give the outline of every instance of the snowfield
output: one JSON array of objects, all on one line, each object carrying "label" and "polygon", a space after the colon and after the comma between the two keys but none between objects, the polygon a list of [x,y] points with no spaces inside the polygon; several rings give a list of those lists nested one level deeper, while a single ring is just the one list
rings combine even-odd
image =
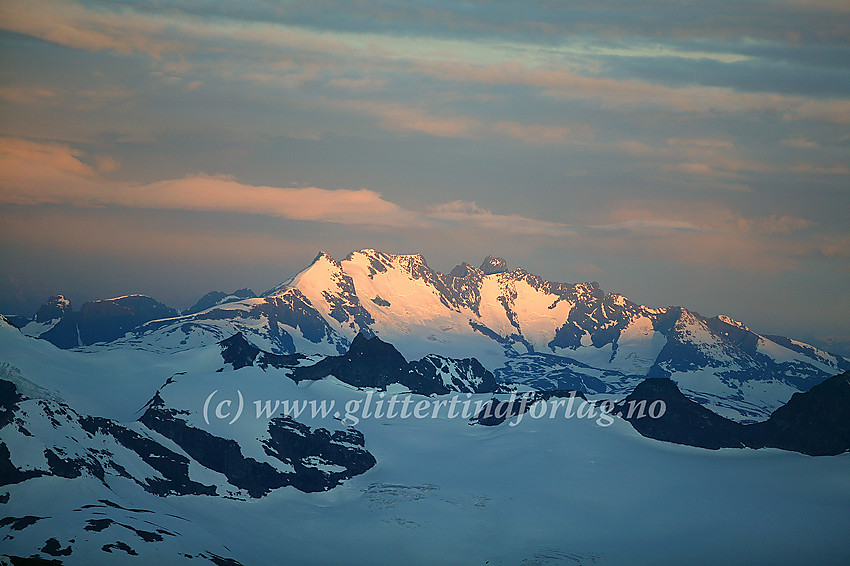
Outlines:
[{"label": "snowfield", "polygon": [[[84,415],[110,418],[190,460],[188,479],[215,487],[215,494],[159,496],[114,471],[102,481],[86,471],[77,477],[42,476],[0,487],[3,517],[1,553],[8,556],[39,556],[71,564],[341,564],[363,565],[430,564],[553,565],[564,564],[846,564],[850,558],[850,454],[817,458],[773,449],[712,451],[645,439],[619,418],[610,427],[580,418],[525,418],[516,425],[482,426],[440,412],[438,418],[363,418],[356,424],[376,465],[328,490],[308,493],[287,485],[256,498],[229,483],[225,475],[197,462],[177,443],[135,421],[156,392],[190,426],[238,443],[242,455],[292,471],[261,448],[268,436],[266,416],[257,419],[254,400],[333,401],[338,408],[370,394],[332,378],[296,384],[285,369],[246,367],[236,370],[223,363],[218,345],[174,354],[109,349],[98,353],[66,351],[24,336],[7,325],[0,329],[0,359],[6,362],[2,379],[31,384],[22,392],[55,408],[60,399]],[[67,455],[81,454],[95,441],[135,478],[150,472],[139,457],[100,434],[91,439],[72,427],[73,415],[56,428],[36,400],[23,401],[19,421],[0,428],[0,436],[18,469],[46,469],[42,446],[63,447]],[[338,419],[304,415],[296,419],[312,430],[348,431]],[[322,474],[338,473],[345,467],[316,455],[302,462]],[[236,408],[237,393],[243,397],[245,411],[234,424],[228,424]],[[28,517],[38,518],[25,528],[15,520]],[[17,432],[21,423],[33,437]],[[216,393],[204,413],[205,400]]]},{"label": "snowfield", "polygon": [[[445,275],[432,270],[421,255],[394,255],[366,249],[338,261],[321,252],[303,271],[259,297],[247,288],[234,293],[212,292],[183,314],[148,297],[129,296],[99,302],[109,307],[123,300],[141,323],[109,334],[109,309],[90,309],[86,319],[62,295],[51,298],[21,332],[0,315],[0,565],[35,557],[62,564],[369,565],[748,565],[850,564],[850,452],[814,457],[772,448],[700,449],[646,438],[621,418],[582,418],[532,411],[493,426],[449,411],[453,398],[481,408],[497,394],[536,391],[562,401],[567,389],[581,391],[591,402],[573,396],[577,408],[589,410],[594,402],[624,400],[640,384],[668,384],[700,433],[706,408],[733,421],[727,428],[764,420],[793,398],[809,413],[786,412],[778,427],[803,414],[805,434],[834,442],[843,451],[848,431],[838,432],[848,380],[849,360],[788,338],[758,334],[726,314],[708,318],[681,307],[650,308],[589,283],[552,283],[490,256],[479,269],[464,263]],[[386,414],[392,394],[424,407],[420,417]],[[811,387],[831,392],[811,402]]]}]

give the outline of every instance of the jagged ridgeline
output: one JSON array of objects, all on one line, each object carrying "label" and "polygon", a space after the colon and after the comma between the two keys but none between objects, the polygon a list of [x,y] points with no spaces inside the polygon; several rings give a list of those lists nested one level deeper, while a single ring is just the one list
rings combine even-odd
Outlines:
[{"label": "jagged ridgeline", "polygon": [[174,352],[213,344],[241,332],[246,339],[269,353],[280,355],[302,354],[345,355],[357,335],[382,338],[411,363],[432,354],[457,359],[474,359],[503,382],[513,382],[540,389],[576,389],[594,393],[627,393],[645,377],[670,377],[683,390],[726,417],[745,422],[763,419],[794,393],[807,390],[831,376],[850,369],[848,360],[790,338],[759,334],[726,315],[706,317],[680,306],[657,308],[637,304],[622,295],[603,291],[596,282],[564,283],[548,281],[521,268],[510,268],[504,259],[488,256],[479,268],[464,262],[445,275],[432,269],[421,255],[395,255],[368,249],[352,252],[340,262],[321,252],[306,269],[258,297],[247,288],[231,293],[211,292],[181,314],[149,298],[135,295],[85,304],[77,313],[63,297],[55,297],[44,306],[32,321],[16,320],[26,334],[49,340],[61,347],[129,347],[161,352]]}]

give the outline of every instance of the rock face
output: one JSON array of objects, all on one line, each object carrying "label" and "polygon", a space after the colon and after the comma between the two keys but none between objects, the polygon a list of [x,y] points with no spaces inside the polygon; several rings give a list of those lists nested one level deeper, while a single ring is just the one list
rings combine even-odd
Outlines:
[{"label": "rock face", "polygon": [[[233,487],[243,490],[251,498],[261,497],[278,488],[290,486],[305,492],[325,491],[356,475],[362,474],[376,464],[375,458],[365,449],[364,435],[355,429],[331,430],[311,427],[286,416],[268,419],[266,440],[247,439],[243,442],[257,443],[273,462],[261,461],[244,455],[245,446],[230,438],[223,438],[192,425],[187,419],[188,411],[167,406],[159,392],[151,400],[139,421],[143,426],[124,424],[107,418],[81,415],[64,403],[43,399],[30,399],[21,395],[12,381],[0,380],[0,429],[3,433],[0,443],[0,486],[19,483],[33,478],[52,476],[71,479],[90,476],[107,486],[121,478],[132,481],[149,493],[159,496],[202,495],[214,496],[227,494]],[[190,464],[218,472],[226,477],[227,485],[208,485],[190,478]],[[28,453],[41,452],[45,458],[43,464],[19,469],[13,462],[20,461],[20,454],[10,453],[10,447]],[[174,442],[188,457],[178,453],[157,441],[151,430]]]},{"label": "rock face", "polygon": [[471,418],[471,423],[487,426],[495,426],[528,412],[536,403],[554,398],[561,398],[588,401],[583,392],[572,390],[555,390],[553,391],[536,391],[527,393],[507,399],[499,399],[494,397],[483,406],[480,411]]},{"label": "rock face", "polygon": [[39,309],[35,315],[33,321],[39,323],[45,323],[50,321],[59,319],[73,312],[71,302],[62,295],[54,295],[49,298]]},{"label": "rock face", "polygon": [[70,301],[60,294],[49,299],[39,310],[31,323],[24,326],[21,330],[27,335],[44,339],[61,348],[70,348],[104,342],[110,342],[122,337],[128,332],[152,320],[172,318],[179,315],[178,311],[144,295],[132,295],[84,303],[79,312],[73,312]]},{"label": "rock face", "polygon": [[[5,471],[0,476],[3,485],[18,483],[35,477],[52,476],[66,478],[95,477],[106,486],[116,478],[129,479],[151,493],[159,495],[215,494],[215,487],[202,485],[189,479],[189,460],[137,431],[110,419],[80,415],[66,404],[46,399],[29,399],[19,394],[13,382],[1,380],[0,392],[4,409],[2,430],[4,441],[0,443],[0,467]],[[43,453],[44,465],[20,469],[16,468],[6,441],[13,438],[15,448]],[[133,458],[139,458],[143,464],[134,463]],[[135,469],[132,475],[128,469]]]},{"label": "rock face", "polygon": [[125,297],[89,302],[84,304],[77,315],[77,323],[81,342],[86,345],[102,342],[108,342],[124,336],[128,332],[149,321],[175,317],[179,315],[178,311],[163,304],[150,297],[139,295],[130,295]]},{"label": "rock face", "polygon": [[[614,414],[619,414],[644,436],[675,443],[714,449],[726,447],[744,447],[745,426],[720,416],[699,404],[686,397],[672,380],[665,378],[653,378],[642,381],[623,402],[615,407]],[[659,418],[655,416],[663,405],[663,413]],[[656,413],[650,415],[651,406]]]},{"label": "rock face", "polygon": [[796,393],[786,404],[775,411],[767,421],[750,426],[756,433],[757,445],[780,448],[799,452],[815,456],[839,454],[850,450],[850,371],[829,379],[805,393]]},{"label": "rock face", "polygon": [[245,491],[253,498],[261,497],[276,489],[290,485],[304,492],[326,491],[338,485],[344,480],[363,473],[376,464],[374,457],[364,449],[363,434],[353,429],[331,432],[325,429],[313,429],[286,417],[270,419],[268,426],[269,438],[263,442],[265,452],[283,463],[283,468],[244,455],[240,446],[235,440],[218,437],[202,429],[194,427],[180,416],[186,412],[166,407],[162,398],[156,395],[139,421],[149,428],[172,440],[202,466],[223,474],[229,483]]},{"label": "rock face", "polygon": [[183,315],[189,315],[197,313],[219,305],[250,298],[255,298],[256,294],[249,288],[243,288],[230,293],[226,293],[219,291],[212,291],[203,296],[193,305],[181,313]]},{"label": "rock face", "polygon": [[[258,370],[219,373],[206,366],[173,373],[146,404],[133,402],[125,420],[80,412],[63,400],[60,392],[29,380],[40,372],[25,373],[5,360],[0,363],[0,507],[7,509],[0,517],[3,540],[0,563],[24,564],[37,563],[116,563],[126,554],[143,563],[238,565],[227,545],[174,510],[184,505],[213,508],[264,497],[279,489],[307,492],[325,492],[374,467],[377,459],[367,450],[364,434],[332,417],[284,413],[246,418],[236,426],[210,424],[201,406],[210,389],[221,389],[244,376],[266,379],[253,390],[257,396],[269,394],[280,381],[287,385],[280,398],[291,399],[300,391],[290,380]],[[87,360],[87,352],[60,352],[48,344],[22,336],[0,319],[4,339],[23,344],[29,342],[40,357],[33,368],[61,366],[56,360]],[[221,351],[239,350],[250,365],[263,365],[266,353],[251,348],[240,335],[221,346]],[[115,396],[90,385],[91,396],[99,401],[98,407],[110,408]],[[83,361],[74,375],[84,379],[92,369]],[[216,353],[213,347],[200,358],[214,359]],[[122,368],[127,360],[119,356],[117,366],[100,366]],[[174,502],[191,495],[191,502]]]},{"label": "rock face", "polygon": [[[727,447],[778,448],[814,456],[835,455],[850,451],[850,371],[828,379],[805,393],[797,393],[784,405],[779,408],[763,423],[741,424],[722,417],[686,397],[671,379],[659,378],[647,379],[636,387],[633,393],[615,408],[614,412],[630,422],[634,428],[644,436],[675,443],[714,449]],[[661,401],[664,407],[663,414],[656,418],[651,413],[650,406]]]},{"label": "rock face", "polygon": [[486,257],[479,268],[485,275],[489,275],[508,271],[508,267],[506,261],[499,257],[495,257],[491,255]]},{"label": "rock face", "polygon": [[475,359],[456,360],[433,355],[410,363],[391,345],[376,337],[368,338],[359,333],[355,338],[347,352],[343,355],[328,357],[313,365],[294,368],[292,378],[297,381],[321,379],[331,375],[353,386],[384,389],[391,384],[402,384],[415,393],[426,395],[460,392],[479,393],[499,391],[499,387],[492,373],[488,371]]}]

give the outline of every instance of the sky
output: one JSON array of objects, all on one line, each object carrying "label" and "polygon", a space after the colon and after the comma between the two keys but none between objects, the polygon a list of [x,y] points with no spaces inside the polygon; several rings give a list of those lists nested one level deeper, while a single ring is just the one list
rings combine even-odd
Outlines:
[{"label": "sky", "polygon": [[207,291],[250,287],[262,293],[305,267],[321,249],[340,259],[355,249],[373,248],[392,253],[422,253],[432,267],[445,273],[463,260],[478,266],[489,253],[553,281],[594,281],[647,306],[683,305],[706,316],[727,314],[761,333],[785,334],[850,354],[850,53],[850,4],[846,0],[678,1],[388,1],[230,2],[1,0],[0,13],[0,312],[31,315],[50,294],[63,293],[74,303],[132,293],[148,294],[176,308],[186,308]]}]

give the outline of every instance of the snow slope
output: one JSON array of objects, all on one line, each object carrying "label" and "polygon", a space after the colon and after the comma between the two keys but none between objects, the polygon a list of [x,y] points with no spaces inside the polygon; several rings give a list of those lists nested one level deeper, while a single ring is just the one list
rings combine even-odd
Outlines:
[{"label": "snow slope", "polygon": [[[642,437],[623,420],[604,427],[593,418],[534,417],[530,413],[516,425],[471,426],[466,418],[449,418],[446,409],[422,418],[362,417],[363,401],[378,398],[375,391],[354,388],[333,378],[295,383],[286,369],[245,367],[235,370],[223,362],[217,344],[191,354],[109,350],[101,352],[64,351],[5,327],[0,320],[0,360],[6,363],[2,378],[18,383],[30,400],[21,401],[14,421],[0,429],[0,437],[17,469],[49,470],[43,447],[68,460],[92,458],[121,465],[130,477],[106,466],[105,482],[84,465],[78,475],[56,473],[1,486],[0,556],[39,556],[71,564],[346,564],[553,565],[576,564],[846,564],[850,558],[846,529],[850,521],[850,454],[815,458],[772,449],[712,451],[663,443]],[[185,426],[238,446],[241,455],[286,473],[295,469],[262,448],[270,437],[269,414],[257,415],[255,401],[334,402],[336,408],[359,402],[357,426],[377,464],[326,491],[306,492],[290,484],[258,494],[232,484],[228,470],[215,471],[210,455],[147,419],[142,423],[129,407],[142,407],[156,396]],[[144,487],[144,479],[158,477],[151,465],[119,441],[118,432],[86,434],[80,424],[85,418],[110,417],[117,430],[129,430],[188,460],[187,479],[215,489],[214,494],[160,495]],[[313,416],[309,410],[296,418],[308,430],[351,431],[332,412]],[[345,467],[318,454],[296,462],[326,477]],[[108,369],[126,371],[124,384],[95,375]],[[231,425],[240,394],[246,410]],[[461,395],[461,400],[486,401],[490,395]],[[450,397],[413,397],[414,401],[437,402]]]}]

